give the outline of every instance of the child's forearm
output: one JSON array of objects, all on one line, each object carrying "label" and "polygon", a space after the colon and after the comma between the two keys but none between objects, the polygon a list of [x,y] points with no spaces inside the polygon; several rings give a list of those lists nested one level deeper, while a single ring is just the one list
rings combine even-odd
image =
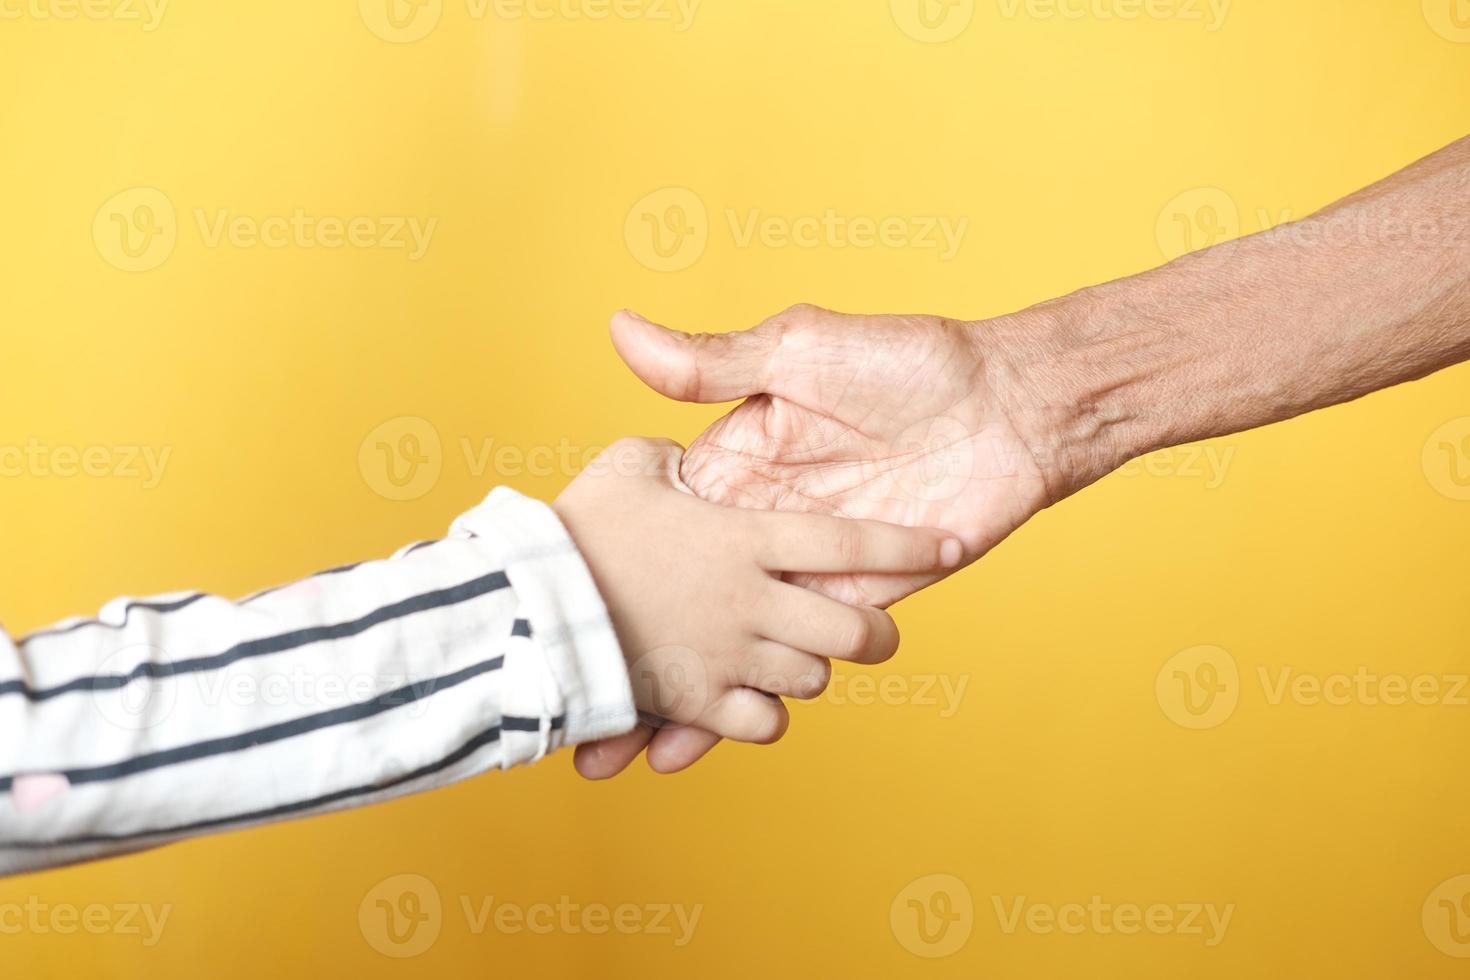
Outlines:
[{"label": "child's forearm", "polygon": [[72,621],[12,643],[0,637],[0,874],[156,846],[180,838],[350,807],[440,786],[484,771],[534,760],[558,746],[631,729],[635,716],[622,656],[597,590],[571,541],[548,507],[499,490],[485,504],[460,519],[447,540],[406,549],[394,558],[330,572],[237,602],[196,594],[146,602],[113,602],[98,620]]}]

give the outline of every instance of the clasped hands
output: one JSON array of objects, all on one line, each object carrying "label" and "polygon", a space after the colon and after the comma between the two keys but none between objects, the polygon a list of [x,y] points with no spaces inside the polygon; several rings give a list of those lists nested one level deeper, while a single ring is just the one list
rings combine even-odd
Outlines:
[{"label": "clasped hands", "polygon": [[1022,384],[1025,325],[1008,321],[971,324],[925,316],[848,316],[801,305],[748,331],[720,335],[679,334],[625,311],[612,320],[614,347],[639,378],[665,396],[690,403],[744,401],[682,452],[672,443],[627,439],[608,450],[554,504],[597,578],[625,652],[638,706],[649,721],[627,735],[578,747],[576,768],[590,779],[618,774],[646,747],[652,768],[671,773],[694,763],[722,737],[765,744],[780,739],[790,721],[781,697],[816,698],[826,689],[832,657],[866,664],[883,662],[898,649],[897,629],[883,608],[976,560],[1043,507],[1072,491],[1063,447],[1040,430],[1047,402]]}]

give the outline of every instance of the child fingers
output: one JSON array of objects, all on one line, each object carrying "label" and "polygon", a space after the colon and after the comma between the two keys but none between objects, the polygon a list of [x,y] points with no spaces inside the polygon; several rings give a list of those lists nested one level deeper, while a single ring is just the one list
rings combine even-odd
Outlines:
[{"label": "child fingers", "polygon": [[832,671],[830,662],[826,659],[771,640],[760,640],[748,650],[749,667],[739,681],[743,686],[766,692],[773,695],[808,700],[816,699],[827,689]]},{"label": "child fingers", "polygon": [[671,725],[656,732],[648,746],[647,759],[650,768],[661,774],[671,774],[679,772],[695,764],[719,743],[721,737],[713,732],[689,726]]},{"label": "child fingers", "polygon": [[574,766],[579,774],[588,780],[605,780],[620,774],[638,755],[656,734],[652,727],[641,722],[634,730],[626,734],[576,746],[574,757]]},{"label": "child fingers", "polygon": [[698,722],[700,727],[735,741],[759,744],[770,744],[779,740],[785,733],[789,724],[789,712],[779,698],[748,688],[740,687],[728,690],[710,705]]},{"label": "child fingers", "polygon": [[813,514],[759,513],[751,515],[759,528],[757,562],[770,571],[826,573],[915,573],[948,571],[958,567],[963,558],[963,546],[957,538],[939,529],[906,527],[874,521],[854,520]]},{"label": "child fingers", "polygon": [[872,607],[848,605],[815,592],[791,584],[772,581],[771,598],[761,604],[755,625],[757,632],[770,640],[822,657],[864,664],[878,664],[890,659],[897,651],[899,644],[899,629],[887,613]]}]

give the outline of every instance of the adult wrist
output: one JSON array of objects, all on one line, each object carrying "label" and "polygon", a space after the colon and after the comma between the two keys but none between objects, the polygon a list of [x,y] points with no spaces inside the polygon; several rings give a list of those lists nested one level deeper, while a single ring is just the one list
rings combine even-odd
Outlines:
[{"label": "adult wrist", "polygon": [[1186,440],[1187,423],[1178,412],[1194,355],[1181,332],[1151,301],[1148,284],[1127,280],[1083,290],[1003,318],[968,325],[984,359],[989,386],[1000,400],[1019,439],[1027,446],[1046,484],[1051,504],[1076,493],[1134,458],[1160,447]]}]

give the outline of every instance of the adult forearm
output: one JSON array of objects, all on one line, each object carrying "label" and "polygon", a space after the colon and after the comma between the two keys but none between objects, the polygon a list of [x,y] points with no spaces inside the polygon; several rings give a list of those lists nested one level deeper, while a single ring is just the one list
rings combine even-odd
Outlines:
[{"label": "adult forearm", "polygon": [[994,350],[1005,351],[1000,369],[1012,375],[1017,427],[1033,448],[1057,498],[1082,488],[1126,461],[1151,450],[1268,424],[1419,378],[1470,357],[1470,142],[1470,137],[1303,221],[1203,251],[1147,273],[1086,290],[980,328],[994,330]]}]

